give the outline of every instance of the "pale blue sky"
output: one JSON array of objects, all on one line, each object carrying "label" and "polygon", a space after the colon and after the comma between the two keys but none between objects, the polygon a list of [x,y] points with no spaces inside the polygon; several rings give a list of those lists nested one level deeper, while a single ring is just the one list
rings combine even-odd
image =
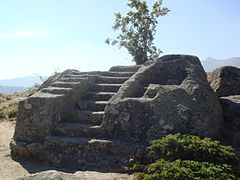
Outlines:
[{"label": "pale blue sky", "polygon": [[[16,77],[34,74],[48,75],[56,71],[61,71],[68,68],[76,68],[82,71],[99,70],[106,70],[115,65],[133,64],[131,57],[126,50],[113,47],[104,44],[105,39],[109,36],[113,38],[114,34],[111,28],[114,21],[114,12],[118,11],[123,13],[127,11],[126,4],[128,0],[0,0],[0,58],[1,62],[0,71],[0,79]],[[240,0],[165,0],[164,3],[171,11],[168,15],[159,19],[159,24],[155,43],[165,54],[174,53],[196,54],[200,59],[205,59],[210,56],[221,59],[240,56]],[[153,0],[147,1],[151,4]]]}]

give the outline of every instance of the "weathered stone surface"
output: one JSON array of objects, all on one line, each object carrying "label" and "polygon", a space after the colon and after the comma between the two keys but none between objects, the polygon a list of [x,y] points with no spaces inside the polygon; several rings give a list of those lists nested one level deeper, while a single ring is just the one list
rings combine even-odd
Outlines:
[{"label": "weathered stone surface", "polygon": [[40,90],[44,88],[47,88],[48,87],[62,77],[66,75],[70,74],[74,72],[79,72],[76,70],[69,69],[61,73],[57,73],[51,76],[40,86],[38,90]]},{"label": "weathered stone surface", "polygon": [[224,130],[222,136],[222,140],[226,142],[226,144],[232,145],[239,150],[240,148],[240,69],[235,67],[228,66],[224,66],[217,69],[208,75],[208,80],[211,86],[218,96],[219,96],[222,109],[223,109],[224,123]]},{"label": "weathered stone surface", "polygon": [[211,86],[218,96],[222,96],[239,95],[240,93],[240,69],[235,67],[227,66],[223,67],[221,67],[212,72],[210,76],[209,77],[209,82]]},{"label": "weathered stone surface", "polygon": [[105,109],[105,116],[102,124],[102,128],[109,132],[111,136],[121,138],[129,141],[140,142],[144,142],[161,137],[170,133],[188,133],[214,137],[219,137],[219,133],[223,122],[222,112],[219,101],[217,97],[207,82],[206,75],[197,57],[184,55],[169,55],[161,57],[159,60],[148,66],[141,67],[141,69],[127,81],[123,85],[115,96],[113,96]]},{"label": "weathered stone surface", "polygon": [[22,177],[17,179],[18,180],[132,180],[133,178],[133,176],[124,174],[110,173],[104,173],[85,171],[87,172],[77,172],[73,174],[60,172],[59,171],[51,170],[52,171],[47,171],[34,174],[30,175],[26,177]]},{"label": "weathered stone surface", "polygon": [[13,154],[17,154],[22,156],[31,157],[52,163],[59,167],[65,166],[66,168],[77,169],[96,169],[104,171],[110,167],[110,171],[117,171],[122,170],[122,166],[128,163],[129,157],[137,149],[137,145],[129,143],[115,139],[111,139],[101,127],[105,107],[108,101],[118,90],[125,81],[137,71],[138,67],[133,66],[128,69],[127,67],[121,67],[123,71],[105,71],[81,72],[70,70],[64,72],[59,76],[51,77],[38,92],[19,104],[19,110],[14,138],[10,144]]},{"label": "weathered stone surface", "polygon": [[96,71],[87,73],[71,70],[62,75],[53,76],[40,91],[20,103],[14,139],[11,144],[11,149],[15,153],[36,158],[61,166],[78,169],[93,169],[115,171],[123,171],[122,167],[127,164],[132,156],[141,156],[143,146],[149,141],[163,136],[170,133],[189,133],[218,138],[223,122],[222,112],[218,98],[207,82],[206,75],[197,57],[184,55],[167,55],[149,65],[137,66],[116,66],[105,72]]},{"label": "weathered stone surface", "polygon": [[56,82],[62,82],[62,78],[70,73],[77,72],[72,70],[68,70],[60,74],[58,74],[53,77],[49,78],[40,89],[39,91],[28,98],[24,100],[19,102],[18,109],[16,126],[14,135],[14,139],[18,141],[29,142],[27,143],[36,142],[43,142],[45,137],[50,134],[56,122],[61,120],[61,117],[65,115],[70,113],[71,107],[78,102],[81,97],[85,92],[89,86],[92,80],[91,77],[79,79],[76,83],[68,88],[57,87],[53,86]]},{"label": "weathered stone surface", "polygon": [[135,72],[142,66],[140,65],[135,65],[131,66],[114,66],[109,69],[109,71],[124,72]]},{"label": "weathered stone surface", "polygon": [[240,95],[234,95],[236,96],[221,97],[220,100],[222,106],[224,118],[224,129],[225,131],[223,137],[226,142],[234,146],[238,149],[240,149]]},{"label": "weathered stone surface", "polygon": [[221,97],[220,100],[223,111],[224,119],[226,121],[224,121],[230,129],[235,130],[239,130],[240,132],[240,95],[234,95],[236,96]]},{"label": "weathered stone surface", "polygon": [[26,177],[22,177],[17,179],[18,180],[44,180],[42,179],[47,180],[57,180],[55,179],[60,180],[77,180],[80,178],[72,174],[69,174],[56,171],[46,171],[48,172],[35,173],[37,174],[30,175]]}]

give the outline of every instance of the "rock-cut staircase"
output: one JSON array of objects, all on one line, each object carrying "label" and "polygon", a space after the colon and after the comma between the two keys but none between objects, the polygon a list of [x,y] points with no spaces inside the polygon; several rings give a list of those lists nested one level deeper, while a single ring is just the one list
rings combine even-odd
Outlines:
[{"label": "rock-cut staircase", "polygon": [[[48,157],[48,161],[61,166],[65,166],[80,169],[98,168],[103,169],[110,168],[112,171],[114,168],[118,169],[121,165],[126,163],[129,159],[128,155],[134,151],[136,147],[129,142],[122,142],[117,140],[111,139],[101,127],[101,125],[104,115],[104,110],[110,98],[116,94],[121,85],[133,75],[138,69],[137,67],[134,71],[124,71],[118,72],[114,71],[98,72],[95,73],[95,83],[91,85],[85,95],[81,99],[79,103],[74,106],[71,116],[65,117],[55,125],[54,129],[51,135],[45,138],[44,146],[46,150],[44,156]],[[72,74],[62,78],[65,81],[61,83],[57,82],[62,86],[63,84],[71,84],[72,81],[76,83],[78,78],[83,77],[84,73],[76,72]]]}]

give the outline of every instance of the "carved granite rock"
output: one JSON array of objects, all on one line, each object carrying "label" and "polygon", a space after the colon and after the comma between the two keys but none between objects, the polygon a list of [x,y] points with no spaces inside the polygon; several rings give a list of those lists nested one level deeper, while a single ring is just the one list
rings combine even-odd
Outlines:
[{"label": "carved granite rock", "polygon": [[222,128],[223,119],[221,106],[216,95],[208,84],[205,73],[198,58],[193,56],[183,55],[168,55],[161,58],[149,66],[144,66],[126,82],[125,82],[116,95],[111,98],[105,110],[105,115],[102,126],[111,136],[135,142],[141,143],[158,138],[170,133],[187,133],[218,138]]},{"label": "carved granite rock", "polygon": [[134,144],[128,143],[114,139],[105,136],[106,133],[100,129],[105,107],[108,101],[118,90],[123,83],[137,71],[140,66],[118,66],[108,71],[103,71],[81,72],[73,70],[68,70],[60,74],[53,76],[46,81],[39,91],[19,103],[19,109],[17,117],[17,123],[15,129],[14,138],[10,144],[12,155],[19,155],[34,158],[42,161],[46,161],[60,167],[65,166],[65,168],[86,170],[87,169],[96,169],[104,171],[110,167],[110,171],[119,171],[123,169],[122,166],[128,163],[130,155],[134,154],[138,146]]},{"label": "carved granite rock", "polygon": [[76,72],[78,72],[78,71],[73,69],[70,69],[66,70],[60,73],[56,73],[51,76],[44,82],[43,83],[39,88],[38,91],[42,90],[41,89],[49,87],[49,86],[58,80],[62,77],[69,74]]},{"label": "carved granite rock", "polygon": [[222,96],[239,95],[240,93],[240,69],[236,67],[226,66],[225,67],[221,67],[217,69],[212,72],[209,78],[209,81],[211,86],[218,96]]},{"label": "carved granite rock", "polygon": [[71,106],[77,103],[82,95],[83,95],[91,82],[91,77],[86,78],[78,77],[77,82],[73,78],[71,79],[75,81],[68,82],[64,82],[69,78],[65,78],[71,74],[78,71],[68,70],[60,74],[50,77],[42,86],[38,92],[23,100],[19,102],[18,109],[17,118],[14,136],[14,139],[18,141],[23,141],[31,143],[34,142],[43,142],[46,136],[50,134],[52,129],[54,128],[54,124],[60,120],[63,115],[69,114],[71,110]]},{"label": "carved granite rock", "polygon": [[222,110],[218,98],[207,82],[206,75],[197,57],[185,55],[169,55],[162,57],[151,64],[139,66],[116,66],[107,71],[80,72],[72,70],[66,71],[61,75],[54,76],[47,81],[40,91],[19,103],[19,109],[14,137],[11,143],[11,149],[13,153],[50,162],[58,166],[64,166],[68,168],[79,169],[104,170],[110,167],[111,171],[122,171],[124,166],[128,164],[132,156],[141,156],[143,147],[151,140],[156,139],[171,133],[187,133],[218,138],[222,130],[223,120]]}]

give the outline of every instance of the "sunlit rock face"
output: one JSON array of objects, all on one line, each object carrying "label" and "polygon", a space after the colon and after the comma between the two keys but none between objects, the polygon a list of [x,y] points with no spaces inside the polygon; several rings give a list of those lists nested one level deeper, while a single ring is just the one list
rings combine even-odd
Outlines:
[{"label": "sunlit rock face", "polygon": [[234,146],[238,153],[240,152],[240,69],[236,67],[226,66],[218,68],[211,73],[209,77],[209,81],[210,85],[220,99],[221,106],[223,110],[224,121],[223,125],[224,129],[221,139],[223,141],[227,144]]},{"label": "sunlit rock face", "polygon": [[210,85],[219,97],[224,96],[236,95],[240,95],[240,69],[236,67],[226,66],[218,68],[211,73],[209,80]]},{"label": "sunlit rock face", "polygon": [[223,122],[222,110],[217,96],[207,82],[206,75],[198,58],[194,56],[182,55],[169,55],[140,66],[116,66],[107,71],[80,72],[75,70],[69,70],[51,77],[44,83],[37,93],[20,102],[14,138],[10,145],[13,154],[30,157],[46,161],[61,167],[85,170],[121,171],[130,162],[132,157],[142,155],[144,147],[150,140],[160,138],[170,133],[187,133],[218,138],[222,130]]},{"label": "sunlit rock face", "polygon": [[162,57],[150,65],[141,67],[129,80],[124,83],[116,95],[112,97],[105,109],[105,116],[102,125],[112,136],[136,142],[147,142],[153,139],[159,138],[170,133],[187,133],[218,138],[222,128],[223,119],[222,110],[218,98],[209,85],[206,78],[206,74],[204,71],[198,58],[194,56],[184,55],[168,55]]}]

